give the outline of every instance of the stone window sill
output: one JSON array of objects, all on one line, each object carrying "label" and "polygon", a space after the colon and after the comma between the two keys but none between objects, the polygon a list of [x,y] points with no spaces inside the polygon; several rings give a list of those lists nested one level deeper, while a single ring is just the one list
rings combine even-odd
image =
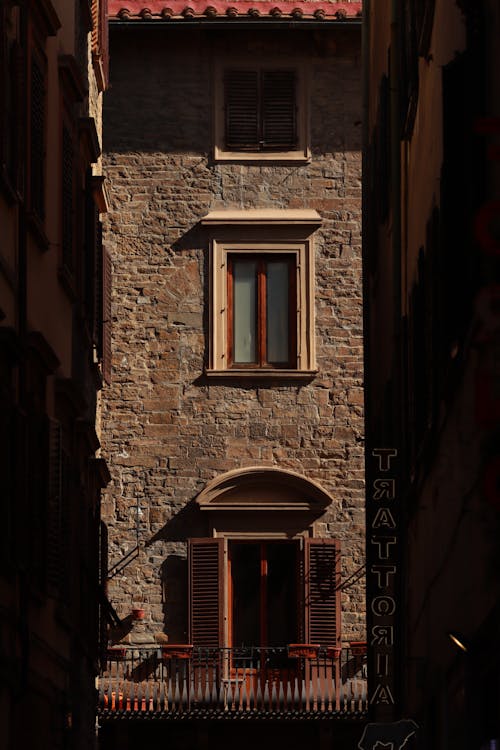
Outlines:
[{"label": "stone window sill", "polygon": [[230,368],[232,369],[222,370],[207,369],[204,374],[211,379],[227,379],[240,380],[244,379],[259,380],[275,380],[283,381],[287,380],[300,381],[309,381],[315,377],[318,373],[318,369],[310,370],[272,369],[246,369]]}]

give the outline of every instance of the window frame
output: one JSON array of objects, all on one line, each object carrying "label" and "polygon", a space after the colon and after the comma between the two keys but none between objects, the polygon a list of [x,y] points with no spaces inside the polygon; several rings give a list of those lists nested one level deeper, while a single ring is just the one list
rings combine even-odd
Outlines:
[{"label": "window frame", "polygon": [[[293,379],[309,379],[317,374],[315,345],[314,264],[314,244],[313,233],[321,224],[321,218],[315,210],[279,210],[251,209],[242,211],[232,210],[211,212],[201,219],[201,224],[209,229],[210,236],[209,259],[209,348],[205,374],[210,377],[237,377]],[[289,367],[231,366],[228,347],[228,256],[239,254],[248,256],[275,255],[285,255],[295,258],[296,278],[296,316],[291,324],[296,343],[295,362],[291,362]]]},{"label": "window frame", "polygon": [[[310,142],[308,83],[307,65],[304,61],[291,58],[264,58],[257,64],[249,64],[240,59],[231,58],[215,62],[214,69],[213,125],[214,139],[213,156],[215,161],[252,161],[256,162],[267,161],[290,161],[308,163],[311,157]],[[265,72],[291,71],[295,72],[296,88],[295,94],[296,112],[296,146],[290,149],[238,150],[226,148],[225,76],[227,72],[236,70],[247,71],[256,71],[260,76]],[[261,101],[261,90],[258,97]]]},{"label": "window frame", "polygon": [[[278,532],[222,532],[218,531],[212,537],[188,538],[189,593],[188,598],[189,643],[206,648],[233,647],[233,613],[232,566],[230,546],[235,543],[250,543],[266,545],[280,541],[297,544],[297,596],[296,600],[297,618],[296,622],[297,632],[305,642],[318,643],[324,646],[340,646],[342,639],[342,610],[341,569],[342,547],[339,539],[310,536],[308,530],[290,535],[283,529]],[[328,558],[332,564],[328,569],[330,584],[327,596],[317,596],[317,573]],[[212,594],[212,600],[206,596],[209,590]],[[252,645],[265,646],[264,642]],[[196,548],[202,552],[197,556]],[[262,621],[260,625],[262,641]]]}]

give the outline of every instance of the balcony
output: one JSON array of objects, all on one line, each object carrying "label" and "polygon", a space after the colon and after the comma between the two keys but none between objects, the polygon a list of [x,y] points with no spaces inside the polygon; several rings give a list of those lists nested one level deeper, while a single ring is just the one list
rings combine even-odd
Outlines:
[{"label": "balcony", "polygon": [[222,648],[212,649],[188,646],[171,646],[145,649],[141,648],[111,649],[99,679],[99,715],[103,718],[218,718],[274,718],[280,716],[294,718],[363,717],[367,711],[366,656],[357,648],[323,648],[299,644],[281,648]]}]

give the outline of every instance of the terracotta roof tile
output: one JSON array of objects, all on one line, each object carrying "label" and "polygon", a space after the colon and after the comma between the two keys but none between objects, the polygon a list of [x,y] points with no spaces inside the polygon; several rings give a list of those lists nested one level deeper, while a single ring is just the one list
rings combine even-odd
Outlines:
[{"label": "terracotta roof tile", "polygon": [[360,18],[362,10],[362,2],[337,2],[333,0],[275,0],[270,2],[266,0],[216,0],[212,3],[203,0],[108,0],[109,20],[154,21],[182,20],[195,18],[218,19],[250,18],[271,20],[292,18],[293,20],[310,19],[321,20],[325,19],[342,21]]}]

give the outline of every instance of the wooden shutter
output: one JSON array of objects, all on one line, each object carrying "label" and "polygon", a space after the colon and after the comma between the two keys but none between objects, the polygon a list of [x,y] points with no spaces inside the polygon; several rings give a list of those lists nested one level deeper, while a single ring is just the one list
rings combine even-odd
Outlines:
[{"label": "wooden shutter", "polygon": [[277,71],[263,71],[262,76],[262,132],[263,148],[272,150],[293,148],[297,142],[296,111],[296,77],[294,71],[279,70]]},{"label": "wooden shutter", "polygon": [[74,170],[74,148],[71,133],[67,127],[63,125],[62,140],[62,250],[62,260],[67,269],[73,271],[73,247],[74,237],[73,222],[74,200],[73,196]]},{"label": "wooden shutter", "polygon": [[44,177],[45,171],[44,167],[45,157],[45,76],[42,67],[34,57],[31,61],[30,109],[30,181],[31,207],[40,219],[44,219]]},{"label": "wooden shutter", "polygon": [[111,294],[112,270],[111,256],[105,247],[102,251],[103,264],[102,271],[103,275],[102,290],[102,361],[103,375],[106,382],[110,384],[111,378]]},{"label": "wooden shutter", "polygon": [[106,613],[107,593],[108,571],[108,530],[106,524],[101,520],[99,524],[99,584],[101,591],[99,614],[99,653],[102,661],[104,656],[107,643],[107,624]]},{"label": "wooden shutter", "polygon": [[73,499],[76,495],[76,491],[70,457],[63,448],[61,451],[61,492],[60,515],[60,551],[61,557],[60,580],[60,593],[63,600],[69,602],[72,595],[73,574],[73,570],[76,559],[73,543]]},{"label": "wooden shutter", "polygon": [[15,415],[14,451],[15,473],[15,499],[13,514],[13,559],[20,568],[26,569],[28,564],[28,553],[26,540],[34,523],[29,512],[29,487],[28,442],[29,438],[28,421],[25,413],[21,409],[17,409]]},{"label": "wooden shutter", "polygon": [[30,413],[28,420],[28,477],[29,487],[28,492],[30,511],[31,529],[32,533],[30,543],[30,576],[32,581],[41,590],[45,582],[46,548],[46,505],[47,469],[45,461],[48,438],[48,421],[44,415],[37,413]]},{"label": "wooden shutter", "polygon": [[108,29],[107,19],[108,15],[107,0],[92,0],[92,4],[91,8],[92,16],[91,48],[94,61],[102,66],[102,70],[103,80],[98,82],[100,90],[106,87],[108,79],[109,58]]},{"label": "wooden shutter", "polygon": [[13,514],[16,501],[16,478],[15,474],[16,464],[15,439],[16,435],[15,428],[16,424],[13,407],[7,402],[0,407],[0,471],[3,478],[3,486],[0,495],[0,511],[2,516],[3,542],[0,546],[0,560],[5,563],[11,563],[13,544]]},{"label": "wooden shutter", "polygon": [[26,132],[25,99],[26,81],[24,52],[20,44],[16,41],[12,46],[11,57],[11,69],[12,73],[11,88],[12,101],[11,106],[11,152],[9,160],[9,167],[13,186],[19,191],[24,192],[24,168]]},{"label": "wooden shutter", "polygon": [[98,358],[102,361],[103,355],[103,328],[102,324],[104,308],[103,307],[103,270],[104,264],[102,238],[102,225],[97,214],[94,229],[94,266],[92,274],[94,287],[93,290],[93,338],[96,344]]},{"label": "wooden shutter", "polygon": [[97,284],[100,284],[101,274],[96,264],[97,258],[98,230],[99,214],[94,200],[92,186],[92,171],[89,167],[86,174],[85,191],[85,217],[84,230],[85,238],[84,245],[85,249],[84,266],[84,286],[85,315],[93,343],[97,346],[98,342],[95,309]]},{"label": "wooden shutter", "polygon": [[100,0],[99,16],[100,30],[100,45],[104,77],[104,86],[107,86],[109,75],[109,54],[108,9],[108,0]]},{"label": "wooden shutter", "polygon": [[257,71],[247,70],[231,70],[226,72],[224,84],[225,88],[225,116],[226,120],[225,139],[227,148],[235,151],[256,150],[260,148],[259,142],[260,138],[259,131],[259,81]]},{"label": "wooden shutter", "polygon": [[209,538],[189,539],[188,557],[189,567],[189,635],[190,643],[200,647],[215,648],[223,644],[223,639],[223,543],[222,539]]},{"label": "wooden shutter", "polygon": [[340,556],[340,548],[338,542],[328,539],[305,539],[304,590],[305,616],[305,632],[306,642],[318,644],[324,646],[337,644],[340,639]]},{"label": "wooden shutter", "polygon": [[57,591],[60,583],[61,561],[61,521],[62,477],[61,428],[59,422],[50,419],[48,430],[48,463],[49,467],[48,480],[47,527],[47,554],[46,571],[48,587]]}]

